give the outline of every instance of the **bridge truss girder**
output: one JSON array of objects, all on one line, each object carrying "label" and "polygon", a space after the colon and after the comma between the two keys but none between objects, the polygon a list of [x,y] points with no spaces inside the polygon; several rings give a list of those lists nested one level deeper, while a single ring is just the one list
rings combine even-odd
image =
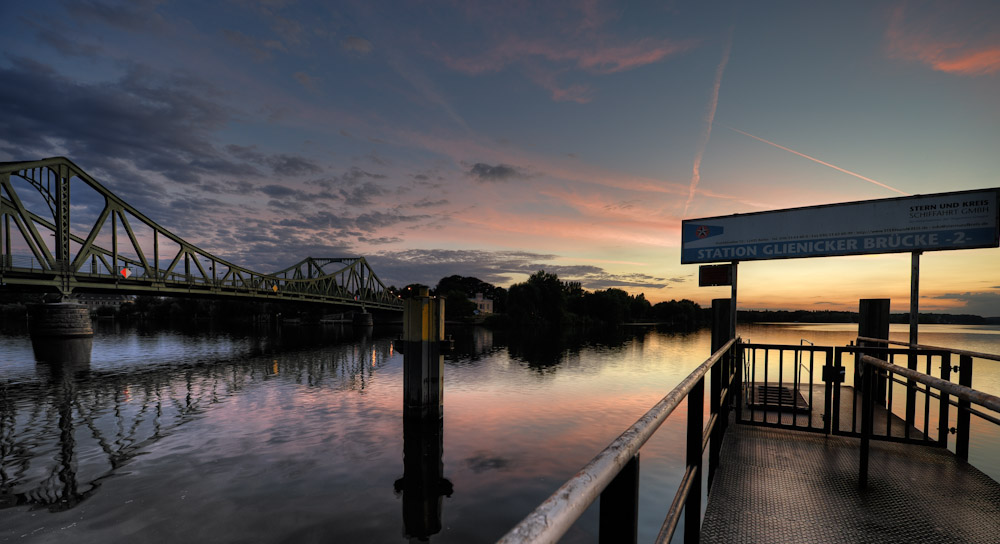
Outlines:
[{"label": "bridge truss girder", "polygon": [[[315,302],[387,310],[402,310],[401,302],[388,291],[363,257],[335,258],[307,258],[279,272],[268,274],[256,272],[218,257],[186,241],[153,221],[100,184],[68,159],[59,157],[35,161],[0,163],[0,244],[3,248],[0,263],[0,284],[29,286],[60,292],[64,297],[76,292],[103,292],[114,291],[130,294],[193,295]],[[72,199],[70,188],[72,179],[79,179],[102,197],[105,203],[94,222],[77,235],[72,232],[70,219]],[[11,180],[15,177],[24,180],[40,194],[50,213],[29,210]],[[133,224],[141,225],[152,233],[152,252],[144,251],[134,229]],[[14,254],[12,240],[18,240],[32,256],[25,258]],[[99,246],[98,239],[110,231],[110,247]],[[128,278],[119,274],[122,267],[130,270]],[[166,254],[160,255],[163,244],[171,245]],[[51,249],[45,235],[54,237]]]}]

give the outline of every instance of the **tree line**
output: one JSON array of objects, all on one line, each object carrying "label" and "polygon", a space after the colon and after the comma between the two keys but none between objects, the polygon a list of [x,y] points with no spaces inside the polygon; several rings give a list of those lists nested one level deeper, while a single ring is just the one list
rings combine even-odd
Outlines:
[{"label": "tree line", "polygon": [[615,288],[593,291],[584,290],[580,282],[561,281],[557,275],[540,270],[523,282],[511,285],[509,289],[492,285],[477,278],[454,275],[442,278],[434,288],[418,284],[411,284],[402,289],[388,288],[399,296],[406,298],[414,295],[421,288],[428,288],[431,294],[445,299],[446,319],[459,321],[473,318],[477,306],[470,300],[478,293],[493,301],[494,314],[485,320],[487,324],[497,326],[547,327],[614,325],[631,322],[657,322],[684,329],[692,329],[704,325],[709,313],[691,300],[650,303],[643,294],[632,295],[623,290]]}]

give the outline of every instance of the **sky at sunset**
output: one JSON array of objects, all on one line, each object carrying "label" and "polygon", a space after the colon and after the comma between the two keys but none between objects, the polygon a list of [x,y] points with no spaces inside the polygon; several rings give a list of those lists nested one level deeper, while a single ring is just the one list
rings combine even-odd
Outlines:
[{"label": "sky at sunset", "polygon": [[[541,268],[592,290],[617,287],[656,301],[687,298],[703,304],[729,294],[728,287],[698,288],[698,265],[680,265],[681,219],[1000,186],[1000,2],[543,2],[224,0],[209,2],[142,0],[4,1],[0,13],[0,162],[66,156],[147,216],[215,255],[265,273],[306,258],[364,255],[386,284],[435,283],[444,275],[461,274],[507,287]],[[739,268],[740,307],[856,310],[858,298],[891,298],[894,312],[909,308],[910,255],[897,254],[744,263]],[[1000,249],[928,252],[921,258],[921,311],[1000,315]]]}]

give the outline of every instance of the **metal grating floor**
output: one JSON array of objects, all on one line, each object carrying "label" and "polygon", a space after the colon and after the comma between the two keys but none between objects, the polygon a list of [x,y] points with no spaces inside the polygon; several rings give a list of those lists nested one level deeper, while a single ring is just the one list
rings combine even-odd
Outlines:
[{"label": "metal grating floor", "polygon": [[720,465],[710,493],[702,529],[702,543],[1000,543],[1000,484],[946,451],[931,447],[872,441],[868,490],[858,490],[859,439],[745,425],[730,425],[723,444]]}]

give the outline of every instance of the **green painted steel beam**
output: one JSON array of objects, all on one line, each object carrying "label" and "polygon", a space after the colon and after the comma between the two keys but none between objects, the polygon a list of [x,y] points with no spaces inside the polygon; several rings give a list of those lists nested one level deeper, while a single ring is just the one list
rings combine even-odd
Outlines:
[{"label": "green painted steel beam", "polygon": [[[44,160],[0,163],[0,211],[3,241],[0,263],[0,286],[45,287],[63,294],[93,290],[140,294],[148,293],[304,301],[355,307],[402,311],[402,302],[390,294],[363,257],[325,258],[308,257],[284,270],[269,274],[259,273],[220,258],[191,244],[153,221],[118,197],[65,157]],[[70,183],[75,178],[89,186],[105,199],[105,204],[96,221],[86,229],[86,238],[73,233],[69,216],[72,202]],[[52,214],[50,218],[28,209],[19,197],[12,181],[18,177],[40,193]],[[149,262],[132,225],[140,223],[153,231],[153,261]],[[110,217],[111,248],[103,248],[95,244]],[[23,257],[12,253],[11,239],[18,236],[32,255]],[[159,238],[165,238],[178,246],[176,254],[161,255]],[[136,277],[123,278],[118,274],[119,264],[136,270]],[[118,227],[120,223],[127,236],[119,247]],[[50,231],[55,240],[51,250],[44,231]],[[171,259],[165,269],[160,267],[161,256]],[[25,258],[32,259],[27,266],[14,266]],[[76,254],[72,256],[72,243],[80,244]],[[183,274],[175,271],[182,260],[184,264]],[[225,273],[219,278],[219,267],[223,267]],[[89,261],[91,270],[83,271]]]}]

